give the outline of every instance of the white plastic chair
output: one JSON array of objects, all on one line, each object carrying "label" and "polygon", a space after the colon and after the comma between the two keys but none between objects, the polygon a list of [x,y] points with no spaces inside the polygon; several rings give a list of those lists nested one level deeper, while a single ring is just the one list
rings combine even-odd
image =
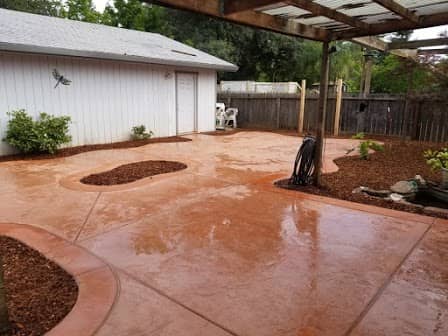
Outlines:
[{"label": "white plastic chair", "polygon": [[238,109],[236,108],[227,108],[225,112],[225,123],[226,127],[230,127],[230,122],[232,122],[232,126],[233,128],[237,128],[237,121]]},{"label": "white plastic chair", "polygon": [[216,103],[216,115],[220,115],[221,113],[225,112],[226,108],[225,109],[225,104],[223,103]]},{"label": "white plastic chair", "polygon": [[216,129],[222,130],[225,129],[226,124],[225,119],[225,104],[223,103],[216,103],[215,115],[216,123]]}]

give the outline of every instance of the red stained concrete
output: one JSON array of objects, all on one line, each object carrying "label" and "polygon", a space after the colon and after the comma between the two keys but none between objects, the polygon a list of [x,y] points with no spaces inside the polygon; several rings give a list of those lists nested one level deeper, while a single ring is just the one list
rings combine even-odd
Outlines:
[{"label": "red stained concrete", "polygon": [[[441,335],[447,333],[448,257],[447,223],[426,217],[330,199],[275,188],[271,182],[289,175],[301,139],[272,133],[244,132],[222,137],[194,135],[191,143],[154,144],[132,149],[92,152],[57,160],[0,163],[0,221],[31,224],[62,236],[107,261],[119,276],[121,293],[98,335],[374,335],[414,334],[419,335]],[[119,187],[88,190],[79,187],[75,177],[107,167],[148,159],[176,160],[188,164],[187,170]],[[327,139],[325,168],[330,171],[338,168],[331,162],[357,143],[353,140]]]}]

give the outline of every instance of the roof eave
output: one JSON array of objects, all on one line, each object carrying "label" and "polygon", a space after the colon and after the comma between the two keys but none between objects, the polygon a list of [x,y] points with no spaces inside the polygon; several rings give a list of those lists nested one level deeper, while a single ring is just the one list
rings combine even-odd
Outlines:
[{"label": "roof eave", "polygon": [[215,64],[190,61],[176,60],[171,60],[155,58],[151,58],[134,55],[107,53],[92,51],[61,48],[47,47],[32,45],[19,44],[0,42],[0,51],[18,52],[40,54],[59,56],[66,56],[110,60],[132,62],[150,64],[164,65],[186,67],[190,67],[202,69],[207,69],[219,71],[234,72],[238,71],[239,67],[230,63],[226,64]]}]

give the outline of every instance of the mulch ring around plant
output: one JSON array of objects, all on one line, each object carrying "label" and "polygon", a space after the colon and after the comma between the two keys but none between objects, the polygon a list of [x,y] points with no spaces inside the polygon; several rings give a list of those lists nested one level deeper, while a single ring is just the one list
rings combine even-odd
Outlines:
[{"label": "mulch ring around plant", "polygon": [[71,310],[77,300],[78,292],[78,287],[73,277],[55,263],[47,259],[41,254],[35,250],[14,239],[4,236],[0,236],[0,252],[3,264],[6,299],[12,329],[12,333],[2,335],[32,336],[43,335],[59,323]]},{"label": "mulch ring around plant", "polygon": [[79,146],[59,149],[55,154],[44,153],[34,154],[19,154],[0,156],[0,162],[23,160],[38,160],[58,158],[63,157],[67,157],[86,152],[99,150],[116,149],[121,149],[138,147],[150,144],[159,143],[189,142],[193,140],[188,138],[176,136],[171,137],[153,138],[149,139],[125,141],[106,144],[98,144]]},{"label": "mulch ring around plant", "polygon": [[82,183],[92,185],[116,185],[129,183],[148,177],[161,174],[169,173],[181,170],[186,169],[187,165],[179,162],[171,161],[156,161],[150,160],[148,161],[136,162],[119,166],[111,170],[86,176],[79,181]]},{"label": "mulch ring around plant", "polygon": [[[432,172],[423,156],[423,152],[428,149],[439,149],[446,146],[446,144],[422,143],[415,141],[402,141],[398,139],[377,138],[384,143],[384,152],[377,152],[370,155],[368,160],[361,160],[359,156],[347,156],[334,160],[340,170],[334,173],[322,175],[322,186],[318,188],[313,186],[287,186],[288,179],[276,182],[277,186],[289,189],[295,189],[299,191],[361,203],[415,213],[425,214],[423,209],[378,198],[370,197],[362,193],[352,193],[355,188],[362,186],[377,190],[388,189],[396,182],[413,178],[419,173],[425,180],[440,183],[441,179],[441,172]],[[448,218],[445,212],[429,214],[443,218]]]}]

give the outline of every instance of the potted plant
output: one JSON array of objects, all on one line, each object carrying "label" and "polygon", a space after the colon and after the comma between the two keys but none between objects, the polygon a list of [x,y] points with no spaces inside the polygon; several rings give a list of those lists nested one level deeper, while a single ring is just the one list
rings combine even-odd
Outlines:
[{"label": "potted plant", "polygon": [[448,189],[448,148],[443,148],[436,151],[428,150],[424,152],[424,156],[428,165],[430,166],[432,170],[441,170],[442,174],[442,183],[441,187],[444,189]]}]

